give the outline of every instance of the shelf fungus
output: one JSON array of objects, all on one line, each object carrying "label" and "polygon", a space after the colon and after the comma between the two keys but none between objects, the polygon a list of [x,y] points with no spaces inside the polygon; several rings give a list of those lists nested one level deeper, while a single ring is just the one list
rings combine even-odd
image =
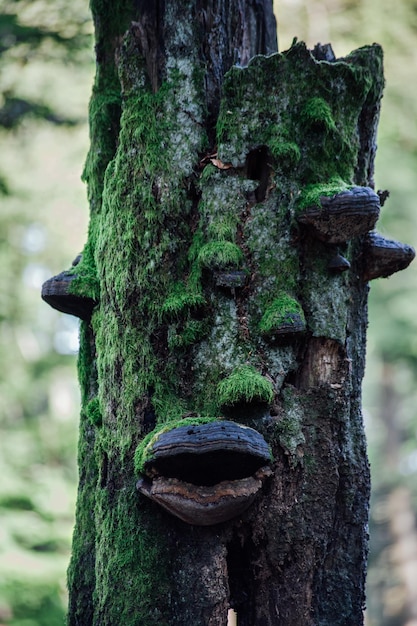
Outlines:
[{"label": "shelf fungus", "polygon": [[311,206],[298,216],[298,221],[309,229],[315,237],[326,243],[333,244],[342,243],[367,232],[373,228],[379,216],[380,208],[380,198],[371,188],[356,186],[331,196],[320,196],[320,206]]},{"label": "shelf fungus", "polygon": [[262,334],[271,340],[278,340],[291,339],[296,336],[304,334],[306,330],[306,322],[303,310],[298,301],[286,294],[282,294],[272,301],[265,311],[260,321],[259,328]]},{"label": "shelf fungus", "polygon": [[341,273],[346,271],[350,269],[351,265],[349,261],[339,253],[336,253],[330,260],[327,267],[333,273]]},{"label": "shelf fungus", "polygon": [[47,280],[42,286],[41,296],[44,301],[52,307],[61,312],[75,316],[86,321],[90,320],[93,309],[97,303],[94,299],[85,296],[81,296],[71,292],[71,284],[78,276],[68,271],[64,271],[59,274]]},{"label": "shelf fungus", "polygon": [[271,455],[268,445],[262,436],[255,430],[227,420],[221,420],[192,426],[179,426],[161,434],[150,441],[146,449],[142,470],[143,477],[137,482],[137,489],[175,516],[189,524],[207,526],[227,521],[241,514],[251,505],[266,479],[272,472],[269,466]]},{"label": "shelf fungus", "polygon": [[386,239],[381,235],[374,231],[367,235],[364,246],[364,272],[363,277],[366,282],[381,277],[388,277],[395,273],[404,269],[411,263],[415,256],[415,251],[413,247],[394,240]]},{"label": "shelf fungus", "polygon": [[228,271],[218,271],[214,273],[215,285],[220,288],[227,290],[233,291],[240,288],[244,287],[247,280],[247,274],[245,271],[233,270]]}]

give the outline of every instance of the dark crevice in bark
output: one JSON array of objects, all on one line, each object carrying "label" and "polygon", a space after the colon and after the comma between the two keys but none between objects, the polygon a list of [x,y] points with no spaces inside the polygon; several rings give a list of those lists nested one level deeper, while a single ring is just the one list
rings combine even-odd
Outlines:
[{"label": "dark crevice in bark", "polygon": [[105,488],[107,487],[108,479],[108,454],[104,451],[101,462],[100,479],[100,484],[101,488]]},{"label": "dark crevice in bark", "polygon": [[252,570],[247,545],[242,541],[242,537],[235,535],[227,546],[227,568],[230,597],[230,607],[234,609],[236,613],[239,626],[245,626],[250,624],[251,616],[250,601],[252,590]]},{"label": "dark crevice in bark", "polygon": [[270,54],[277,51],[276,25],[271,3],[267,0],[253,0],[249,2],[242,0],[222,0],[218,2],[211,0],[199,0],[196,5],[196,15],[201,25],[202,40],[201,49],[206,72],[206,89],[208,109],[212,123],[216,118],[220,101],[223,79],[225,74],[233,65],[246,66],[251,58],[258,54]]},{"label": "dark crevice in bark", "polygon": [[[195,38],[200,57],[201,66],[204,72],[206,106],[210,139],[214,146],[213,131],[218,114],[224,76],[233,65],[246,66],[251,58],[259,54],[268,55],[277,51],[276,24],[271,1],[267,0],[222,0],[218,2],[211,0],[197,0],[197,2],[184,2],[181,17],[185,16],[197,25]],[[166,51],[181,34],[181,27],[177,32],[173,29],[168,16],[169,7],[164,0],[136,0],[133,27],[140,51],[145,60],[149,77],[153,90],[157,91],[165,75]]]},{"label": "dark crevice in bark", "polygon": [[138,43],[139,50],[145,60],[149,78],[153,91],[156,92],[160,86],[165,66],[165,58],[164,41],[165,37],[164,28],[165,0],[136,0],[135,5],[136,12],[138,19],[132,23],[132,28]]},{"label": "dark crevice in bark", "polygon": [[266,197],[272,169],[271,165],[272,157],[267,146],[261,146],[249,152],[246,159],[245,168],[245,173],[248,179],[259,181],[259,185],[254,192],[256,202],[262,202]]}]

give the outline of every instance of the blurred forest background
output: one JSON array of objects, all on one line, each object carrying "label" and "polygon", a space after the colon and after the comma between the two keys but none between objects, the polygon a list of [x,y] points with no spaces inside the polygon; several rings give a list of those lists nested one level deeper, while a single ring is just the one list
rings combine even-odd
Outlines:
[{"label": "blurred forest background", "polygon": [[[76,458],[79,398],[76,370],[78,320],[55,312],[40,300],[41,283],[68,267],[84,246],[89,212],[81,173],[88,146],[88,103],[94,72],[92,29],[87,0],[0,0],[0,478],[0,626],[62,626],[66,608],[66,577],[75,507],[77,475]],[[417,296],[417,261],[403,272],[371,284],[367,369],[364,390],[364,409],[372,468],[371,547],[369,567],[367,626],[417,626]],[[318,42],[331,43],[338,58],[361,46],[377,41],[384,47],[386,84],[380,124],[375,186],[391,191],[377,229],[386,236],[417,246],[417,0],[340,0],[276,0],[280,51],[287,49],[295,35],[312,47]]]}]

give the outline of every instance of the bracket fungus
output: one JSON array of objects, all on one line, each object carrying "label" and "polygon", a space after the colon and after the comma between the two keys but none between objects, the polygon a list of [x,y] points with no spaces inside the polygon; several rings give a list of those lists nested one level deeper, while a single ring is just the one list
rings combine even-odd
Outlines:
[{"label": "bracket fungus", "polygon": [[387,239],[381,235],[374,231],[367,235],[364,246],[364,273],[363,277],[366,282],[381,277],[389,277],[394,273],[405,269],[415,257],[415,251],[413,247],[394,240]]},{"label": "bracket fungus", "polygon": [[286,337],[291,338],[297,335],[303,334],[306,330],[306,322],[303,310],[297,300],[286,294],[282,294],[277,298],[266,308],[259,325],[259,328],[262,334],[271,339],[282,339]]},{"label": "bracket fungus", "polygon": [[137,490],[186,523],[207,526],[227,521],[239,515],[248,508],[255,498],[266,478],[272,474],[269,464],[271,460],[271,452],[264,438],[254,429],[226,420],[220,420],[202,424],[188,425],[175,427],[152,438],[141,451],[141,460],[139,468],[143,476],[137,483]]},{"label": "bracket fungus", "polygon": [[75,316],[85,321],[90,321],[92,312],[97,303],[93,298],[72,293],[71,288],[72,283],[77,279],[77,275],[69,271],[64,271],[59,274],[47,280],[42,286],[41,296],[43,300],[53,308],[61,312]]},{"label": "bracket fungus", "polygon": [[347,271],[351,266],[350,262],[344,257],[340,253],[336,253],[330,260],[327,267],[333,273],[341,273]]},{"label": "bracket fungus", "polygon": [[214,273],[215,285],[220,288],[227,290],[231,290],[232,292],[236,289],[244,287],[247,280],[247,274],[245,271],[237,270],[232,270],[228,271],[219,271]]},{"label": "bracket fungus", "polygon": [[308,206],[298,217],[298,221],[309,229],[315,237],[326,243],[335,244],[346,242],[355,237],[366,233],[374,227],[379,216],[380,208],[380,197],[369,187],[355,186],[330,196],[322,195],[319,200],[321,205]]}]

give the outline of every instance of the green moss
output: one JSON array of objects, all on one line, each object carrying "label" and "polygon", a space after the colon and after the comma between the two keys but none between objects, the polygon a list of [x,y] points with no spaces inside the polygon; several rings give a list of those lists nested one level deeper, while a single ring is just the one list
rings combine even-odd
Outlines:
[{"label": "green moss", "polygon": [[301,158],[301,152],[299,147],[295,142],[285,141],[279,138],[268,140],[268,146],[273,156],[279,164],[280,166],[291,167],[296,166],[299,162]]},{"label": "green moss", "polygon": [[273,385],[270,380],[261,375],[255,368],[249,365],[243,365],[235,368],[232,374],[218,384],[217,390],[220,405],[225,406],[230,406],[242,402],[250,403],[251,402],[263,402],[268,403],[272,402],[274,395]]},{"label": "green moss", "polygon": [[91,146],[86,161],[82,177],[83,181],[88,184],[88,195],[92,214],[99,212],[101,207],[101,197],[103,189],[104,176],[107,165],[114,156],[121,112],[121,99],[120,88],[116,75],[111,75],[100,88],[94,87],[90,103],[89,117],[90,121],[90,136]]},{"label": "green moss", "polygon": [[207,232],[210,239],[221,241],[234,241],[236,233],[237,225],[237,216],[233,215],[234,216],[227,216],[212,222],[208,227]]},{"label": "green moss", "polygon": [[170,325],[168,329],[168,335],[167,339],[168,343],[168,347],[172,350],[185,348],[196,343],[208,334],[210,327],[208,320],[196,320],[190,319],[183,325],[179,327],[175,325]]},{"label": "green moss", "polygon": [[349,185],[339,178],[334,178],[326,183],[310,184],[305,186],[302,190],[297,202],[297,210],[301,211],[309,207],[321,207],[321,198],[325,196],[330,197],[349,189],[350,185]]},{"label": "green moss", "polygon": [[69,271],[77,277],[70,283],[70,293],[92,299],[98,302],[100,295],[100,286],[97,274],[93,251],[94,249],[92,243],[94,236],[92,235],[87,242],[84,248],[81,261]]},{"label": "green moss", "polygon": [[195,292],[190,292],[185,290],[185,286],[178,282],[174,287],[173,293],[168,296],[166,300],[162,304],[162,314],[170,318],[178,317],[191,309],[195,309],[205,305],[205,298],[201,293]]},{"label": "green moss", "polygon": [[94,598],[94,622],[104,624],[121,624],[131,626],[146,624],[150,626],[170,626],[165,617],[169,603],[169,574],[170,548],[164,520],[150,501],[143,497],[138,505],[138,494],[135,488],[135,481],[131,480],[128,485],[112,496],[107,489],[98,490],[95,509],[97,529],[96,544],[97,555],[96,570],[96,590]]},{"label": "green moss", "polygon": [[209,417],[198,417],[196,418],[183,418],[176,421],[172,421],[164,425],[158,427],[146,436],[138,446],[135,451],[134,462],[135,471],[139,474],[143,474],[144,467],[146,462],[152,459],[152,448],[155,443],[162,434],[179,427],[190,427],[210,423],[217,420],[215,418]]},{"label": "green moss", "polygon": [[304,313],[300,304],[293,298],[286,294],[282,294],[274,300],[267,308],[259,324],[259,330],[264,334],[271,334],[285,323],[289,325],[297,323],[297,325],[304,324],[306,323]]},{"label": "green moss", "polygon": [[198,261],[202,267],[210,269],[221,269],[236,268],[240,267],[244,257],[241,249],[234,243],[227,241],[211,241],[202,246],[198,254]]},{"label": "green moss", "polygon": [[313,97],[306,102],[303,107],[301,113],[301,120],[304,125],[310,127],[321,127],[327,132],[336,131],[336,126],[333,117],[332,111],[328,103],[322,97]]},{"label": "green moss", "polygon": [[86,409],[86,416],[94,426],[102,426],[102,416],[99,399],[95,397],[87,404]]}]

